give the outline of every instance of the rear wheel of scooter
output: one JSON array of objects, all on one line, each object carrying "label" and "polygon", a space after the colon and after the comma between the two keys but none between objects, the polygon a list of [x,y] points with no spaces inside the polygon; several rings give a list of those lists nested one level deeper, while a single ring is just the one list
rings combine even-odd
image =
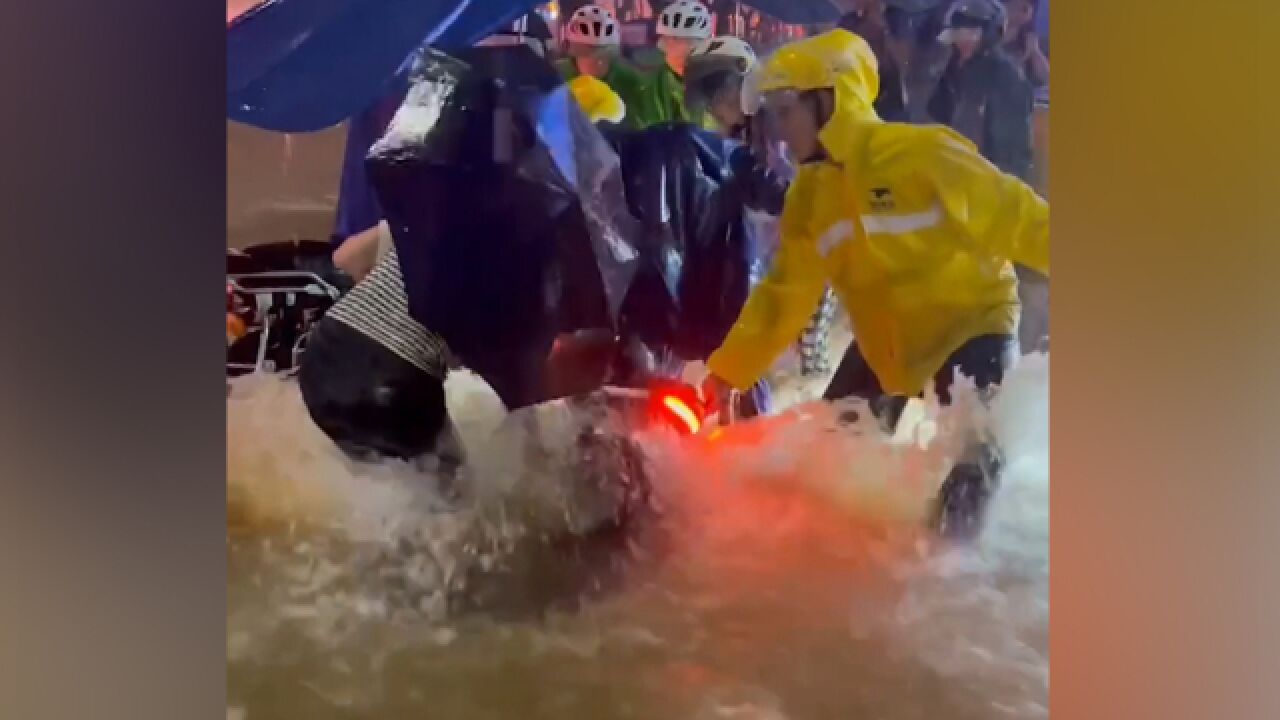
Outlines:
[{"label": "rear wheel of scooter", "polygon": [[980,460],[976,462],[962,462],[953,467],[940,488],[935,504],[932,527],[941,536],[947,539],[965,541],[974,539],[981,533],[991,500],[998,488],[1002,461],[997,450],[989,448],[983,448]]},{"label": "rear wheel of scooter", "polygon": [[650,503],[650,490],[647,462],[639,445],[632,440],[619,434],[588,427],[579,436],[577,446],[578,456],[574,471],[585,491],[604,500],[613,511],[590,529],[590,535],[622,533],[638,520]]}]

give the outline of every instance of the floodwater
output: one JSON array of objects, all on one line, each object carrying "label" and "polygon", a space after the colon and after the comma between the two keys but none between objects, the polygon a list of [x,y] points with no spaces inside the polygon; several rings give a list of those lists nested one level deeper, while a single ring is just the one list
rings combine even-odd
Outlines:
[{"label": "floodwater", "polygon": [[[1025,357],[989,414],[964,403],[945,413],[926,403],[918,434],[891,442],[867,426],[841,427],[830,407],[806,404],[776,418],[685,441],[662,435],[644,438],[656,515],[626,535],[567,541],[598,512],[599,495],[565,468],[569,417],[562,405],[541,410],[537,444],[522,418],[504,420],[490,391],[467,374],[450,379],[450,403],[476,468],[452,486],[404,466],[353,467],[310,425],[292,381],[256,377],[240,382],[228,403],[228,717],[242,720],[596,718],[772,720],[1034,718],[1048,715],[1048,355]],[[1004,443],[1009,464],[984,537],[973,547],[945,547],[917,529],[961,433],[980,422],[990,423]]]}]

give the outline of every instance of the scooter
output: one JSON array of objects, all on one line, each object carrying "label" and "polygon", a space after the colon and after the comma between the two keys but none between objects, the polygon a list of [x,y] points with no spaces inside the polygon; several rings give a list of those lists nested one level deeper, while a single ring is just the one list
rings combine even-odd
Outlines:
[{"label": "scooter", "polygon": [[716,413],[702,401],[697,389],[684,381],[678,371],[682,363],[674,362],[667,353],[650,348],[634,338],[622,338],[605,334],[587,334],[560,340],[552,354],[552,371],[579,384],[579,392],[561,392],[579,419],[573,472],[587,491],[609,497],[612,516],[593,526],[592,534],[623,532],[644,519],[653,510],[651,472],[637,437],[644,431],[665,430],[683,438],[698,435],[712,423],[732,422],[731,413]]},{"label": "scooter", "polygon": [[269,373],[294,371],[298,367],[311,328],[342,294],[337,285],[314,270],[266,269],[250,255],[229,250],[227,284],[227,377],[234,377],[254,372]]},{"label": "scooter", "polygon": [[662,354],[604,331],[561,336],[550,356],[552,395],[567,406],[574,423],[568,465],[556,468],[570,476],[575,500],[570,529],[546,536],[509,565],[467,572],[450,596],[450,609],[455,612],[479,611],[498,616],[521,617],[553,607],[572,608],[585,599],[610,592],[666,551],[666,540],[653,486],[654,472],[639,438],[642,434],[653,431],[674,433],[678,438],[693,438],[718,420],[703,404],[696,389],[681,380],[672,366],[658,361]]}]

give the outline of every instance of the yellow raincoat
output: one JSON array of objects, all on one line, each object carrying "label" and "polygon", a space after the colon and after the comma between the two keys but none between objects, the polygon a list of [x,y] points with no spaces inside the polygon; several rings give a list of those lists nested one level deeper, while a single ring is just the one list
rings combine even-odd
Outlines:
[{"label": "yellow raincoat", "polygon": [[579,75],[568,82],[571,93],[584,112],[592,123],[607,121],[613,123],[621,123],[626,115],[626,107],[621,97],[604,82],[589,75]]},{"label": "yellow raincoat", "polygon": [[769,275],[754,290],[729,336],[708,361],[710,371],[741,390],[755,382],[804,329],[829,282],[851,316],[859,348],[887,394],[918,395],[960,345],[980,335],[1016,333],[1020,311],[1013,261],[1048,275],[1048,204],[1026,185],[987,162],[969,141],[946,127],[884,123],[871,108],[879,86],[874,55],[861,38],[840,29],[781,48],[764,66],[756,83],[759,91],[835,87],[835,113],[819,135],[829,160],[803,165],[787,195],[781,222],[781,243]]}]

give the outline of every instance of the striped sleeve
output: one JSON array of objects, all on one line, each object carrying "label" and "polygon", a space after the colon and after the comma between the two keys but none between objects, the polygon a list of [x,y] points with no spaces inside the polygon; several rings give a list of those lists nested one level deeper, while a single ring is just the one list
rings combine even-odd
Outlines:
[{"label": "striped sleeve", "polygon": [[397,253],[391,247],[382,257],[369,275],[342,298],[329,311],[328,316],[373,340],[428,374],[443,378],[447,369],[448,349],[442,338],[431,332],[410,316],[405,288]]}]

